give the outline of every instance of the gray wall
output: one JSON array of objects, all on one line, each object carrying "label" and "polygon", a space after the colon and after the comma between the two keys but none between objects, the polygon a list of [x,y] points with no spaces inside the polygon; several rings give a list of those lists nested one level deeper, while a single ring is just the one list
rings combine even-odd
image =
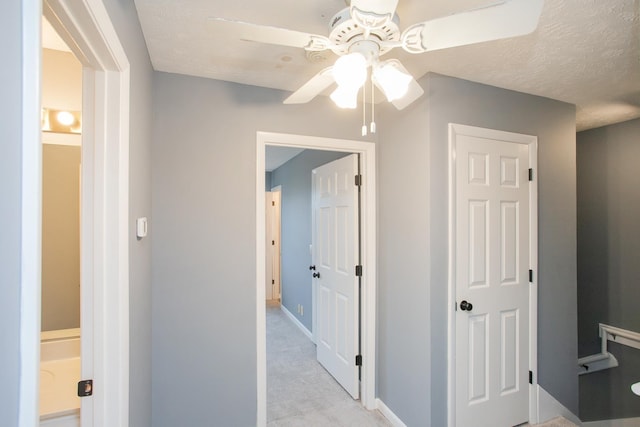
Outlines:
[{"label": "gray wall", "polygon": [[[430,264],[428,240],[429,235],[428,184],[428,117],[429,100],[425,95],[401,112],[383,103],[379,109],[378,129],[380,133],[377,148],[378,170],[378,314],[377,395],[407,426],[443,426],[447,423],[430,423],[431,413],[431,365],[432,349],[430,344],[431,324],[429,304],[430,296],[429,278]],[[424,78],[418,81],[426,91],[428,79]]]},{"label": "gray wall", "polygon": [[0,99],[0,201],[0,267],[0,349],[0,412],[4,426],[11,427],[18,425],[18,406],[20,363],[20,308],[21,260],[21,155],[22,99],[21,88],[24,75],[21,62],[22,38],[22,2],[10,2],[3,7],[3,12],[0,16],[0,45],[4,58],[4,64],[0,69],[0,82],[2,95]]},{"label": "gray wall", "polygon": [[[638,160],[640,156],[640,119],[578,133],[577,139],[578,215],[578,300],[579,352],[581,356],[599,353],[598,322],[634,331],[640,331],[640,318],[638,307],[640,300],[640,222],[640,176],[638,172]],[[630,385],[640,379],[640,352],[632,348],[611,343],[608,348],[618,359],[620,367],[587,375],[580,376],[580,418],[584,421],[636,417],[640,416],[639,398],[631,392]]]},{"label": "gray wall", "polygon": [[42,286],[41,303],[42,307],[41,330],[45,331],[80,327],[80,168],[81,147],[64,145],[43,144],[42,169],[43,173],[42,196]]},{"label": "gray wall", "polygon": [[256,423],[256,275],[255,266],[256,134],[258,130],[354,139],[359,139],[359,112],[337,111],[325,97],[301,106],[283,106],[284,92],[179,75],[156,73],[154,81],[154,143],[152,153],[152,189],[154,229],[153,258],[153,423],[155,427],[182,425],[209,425],[213,417],[220,426],[248,426]]},{"label": "gray wall", "polygon": [[[344,153],[325,151],[306,150],[301,153],[272,172],[272,187],[282,185],[281,202],[281,269],[282,303],[308,330],[312,332],[312,279],[309,267],[312,263],[309,246],[312,242],[312,169],[343,157],[349,153]],[[301,316],[297,311],[298,303],[305,307]]]},{"label": "gray wall", "polygon": [[574,413],[578,411],[578,388],[575,366],[577,355],[576,268],[575,110],[573,106],[559,102],[438,75],[431,74],[420,80],[427,95],[404,112],[383,111],[379,148],[379,240],[379,316],[378,395],[408,425],[446,425],[447,319],[447,237],[448,123],[452,122],[539,136],[539,327],[539,367],[538,378],[540,385]]},{"label": "gray wall", "polygon": [[[151,216],[151,138],[152,116],[152,80],[153,72],[133,1],[113,0],[103,0],[130,63],[130,99],[129,162],[130,166],[129,201],[129,233],[130,339],[130,380],[129,384],[130,400],[130,426],[143,427],[151,425],[151,244],[154,238],[154,220]],[[136,239],[135,226],[135,219],[144,216],[150,219],[148,236],[141,240]]]},{"label": "gray wall", "polygon": [[271,183],[272,181],[272,172],[270,171],[266,172],[265,173],[265,191],[269,192],[274,186],[273,187]]}]

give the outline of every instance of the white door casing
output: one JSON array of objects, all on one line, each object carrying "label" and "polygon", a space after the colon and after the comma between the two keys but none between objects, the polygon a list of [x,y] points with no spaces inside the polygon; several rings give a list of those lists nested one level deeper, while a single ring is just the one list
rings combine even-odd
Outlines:
[{"label": "white door casing", "polygon": [[358,172],[358,155],[352,154],[313,170],[313,208],[314,212],[313,237],[313,262],[315,266],[316,298],[315,306],[317,331],[316,335],[317,359],[354,399],[359,399],[358,368],[355,363],[355,358],[358,353],[359,335],[359,307],[358,278],[354,272],[359,259],[358,230],[358,194],[355,178]]},{"label": "white door casing", "polygon": [[529,170],[535,163],[536,137],[450,124],[450,143],[452,162],[450,196],[452,219],[450,242],[450,294],[454,311],[452,316],[451,357],[449,398],[454,409],[450,411],[450,426],[512,426],[531,420],[531,410],[534,403],[528,373],[535,365],[535,337],[530,336],[535,328],[531,314],[534,288],[530,281],[529,269],[535,270],[536,240],[533,223],[536,219],[535,181],[529,181]]},{"label": "white door casing", "polygon": [[363,274],[362,279],[361,306],[361,346],[362,360],[360,384],[361,384],[360,401],[365,408],[372,410],[377,408],[375,393],[376,387],[376,261],[376,145],[371,142],[349,140],[302,135],[265,132],[256,132],[256,262],[256,337],[257,427],[266,427],[266,397],[267,393],[266,374],[266,320],[264,286],[265,255],[264,251],[265,225],[264,196],[265,182],[265,149],[266,145],[355,153],[360,154],[360,164],[363,181],[361,188],[361,258]]}]

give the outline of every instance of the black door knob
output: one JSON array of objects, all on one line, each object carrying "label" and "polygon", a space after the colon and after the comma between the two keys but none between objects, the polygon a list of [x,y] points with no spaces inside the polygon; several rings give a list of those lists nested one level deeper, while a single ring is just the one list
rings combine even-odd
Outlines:
[{"label": "black door knob", "polygon": [[316,266],[315,265],[311,265],[310,267],[309,265],[309,270],[316,270]]},{"label": "black door knob", "polygon": [[313,272],[313,277],[316,278],[320,278],[320,273],[318,272],[314,273]]},{"label": "black door knob", "polygon": [[460,304],[460,309],[463,311],[470,311],[473,309],[473,305],[465,300],[463,300]]}]

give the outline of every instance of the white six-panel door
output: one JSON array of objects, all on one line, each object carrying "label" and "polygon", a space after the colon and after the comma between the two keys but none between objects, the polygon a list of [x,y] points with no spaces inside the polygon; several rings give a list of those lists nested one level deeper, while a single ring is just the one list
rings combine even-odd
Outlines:
[{"label": "white six-panel door", "polygon": [[314,259],[316,279],[316,332],[317,359],[355,400],[359,397],[358,368],[355,363],[359,339],[358,315],[359,309],[358,280],[355,274],[355,267],[358,261],[358,195],[354,180],[357,173],[357,155],[353,154],[317,168],[313,171],[314,193],[314,216],[315,220],[313,236]]},{"label": "white six-panel door", "polygon": [[529,304],[530,230],[529,144],[506,140],[454,133],[451,144],[455,154],[455,224],[454,275],[456,308],[455,315],[455,425],[461,427],[511,427],[529,420]]}]

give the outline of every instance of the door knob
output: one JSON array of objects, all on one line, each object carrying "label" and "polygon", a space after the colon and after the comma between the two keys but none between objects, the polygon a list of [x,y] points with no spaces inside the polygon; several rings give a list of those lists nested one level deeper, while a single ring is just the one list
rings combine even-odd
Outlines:
[{"label": "door knob", "polygon": [[460,304],[460,309],[463,311],[470,311],[473,309],[473,305],[465,300],[463,300]]},{"label": "door knob", "polygon": [[315,272],[314,274],[313,272],[313,277],[316,278],[320,278],[320,274],[319,272]]},{"label": "door knob", "polygon": [[309,265],[309,270],[316,270],[316,266],[315,265],[311,265],[310,267]]}]

